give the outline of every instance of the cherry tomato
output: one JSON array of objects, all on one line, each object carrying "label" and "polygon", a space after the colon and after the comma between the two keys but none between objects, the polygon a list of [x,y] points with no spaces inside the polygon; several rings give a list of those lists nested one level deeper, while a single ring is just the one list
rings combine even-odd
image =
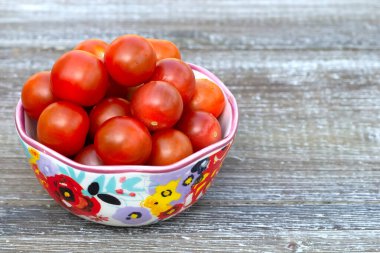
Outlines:
[{"label": "cherry tomato", "polygon": [[93,144],[92,144],[85,147],[76,155],[74,160],[79,163],[86,165],[92,165],[96,166],[105,164],[103,162],[97,154],[95,148]]},{"label": "cherry tomato", "polygon": [[64,101],[51,103],[41,114],[37,124],[37,135],[39,142],[66,156],[71,156],[79,152],[84,145],[89,127],[89,119],[84,109],[76,104]]},{"label": "cherry tomato", "polygon": [[194,93],[195,89],[195,79],[194,74],[190,67],[184,62],[180,60],[172,58],[167,58],[169,59],[164,59],[158,62],[157,63],[156,69],[151,79],[152,80],[164,81],[168,82],[178,89],[185,105],[192,97]]},{"label": "cherry tomato", "polygon": [[90,121],[90,129],[89,133],[92,138],[94,137],[96,132],[101,125],[106,121],[111,118],[118,116],[127,116],[131,115],[130,110],[130,103],[126,100],[121,98],[117,98],[108,98],[101,101],[101,102],[94,106],[89,115]]},{"label": "cherry tomato", "polygon": [[172,127],[180,119],[183,109],[183,103],[180,95],[176,88],[166,82],[160,81],[152,81],[145,84],[136,91],[133,96],[131,102],[131,109],[132,115],[141,121],[151,130],[158,130]]},{"label": "cherry tomato", "polygon": [[192,145],[189,139],[185,134],[178,130],[174,129],[166,129],[154,133],[152,137],[152,150],[149,162],[152,165],[168,165],[176,162],[192,154],[193,152]]},{"label": "cherry tomato", "polygon": [[108,85],[108,81],[107,72],[102,62],[95,56],[87,52],[78,50],[73,50],[60,57],[55,63],[52,69],[51,76],[51,86],[53,95],[57,98],[73,102],[85,106],[90,106],[95,104],[101,100],[105,96]]},{"label": "cherry tomato", "polygon": [[23,87],[21,97],[23,107],[26,112],[30,117],[37,120],[41,113],[47,106],[55,101],[55,99],[51,91],[50,84],[50,71],[45,71],[43,72],[39,72],[31,76],[26,82]]},{"label": "cherry tomato", "polygon": [[190,109],[194,110],[198,110],[205,111],[211,113],[217,118],[222,113],[225,106],[225,100],[224,95],[222,91],[218,85],[207,79],[196,79],[195,91],[194,95],[188,105]]},{"label": "cherry tomato", "polygon": [[105,51],[108,45],[107,43],[99,39],[89,39],[81,42],[73,49],[76,50],[80,50],[88,52],[94,55],[100,59],[102,62],[104,59],[104,57]]},{"label": "cherry tomato", "polygon": [[188,136],[192,144],[194,151],[197,151],[214,143],[221,140],[222,136],[221,129],[220,125],[218,121],[211,113],[200,111],[190,111],[192,110],[186,112],[178,123],[177,128],[181,131]]},{"label": "cherry tomato", "polygon": [[152,147],[152,142],[150,134],[147,128],[139,121],[133,118],[126,116],[119,116],[110,119],[103,124],[101,126],[96,133],[94,143],[96,151],[105,164],[114,165],[127,165],[144,164],[150,155]]},{"label": "cherry tomato", "polygon": [[157,57],[157,61],[167,58],[174,58],[181,59],[181,55],[179,50],[176,45],[172,42],[167,40],[155,39],[146,39],[149,41],[153,48],[155,52]]},{"label": "cherry tomato", "polygon": [[105,54],[105,63],[108,71],[112,78],[121,85],[130,86],[135,86],[145,82],[150,78],[154,71],[156,64],[156,55],[150,43],[143,37],[135,35],[124,35],[114,40],[108,47]]}]

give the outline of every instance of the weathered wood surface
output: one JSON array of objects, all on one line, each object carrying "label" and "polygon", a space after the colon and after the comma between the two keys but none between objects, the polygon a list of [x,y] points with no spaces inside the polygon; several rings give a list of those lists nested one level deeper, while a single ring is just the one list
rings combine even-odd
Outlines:
[{"label": "weathered wood surface", "polygon": [[[131,252],[357,252],[380,252],[380,244],[380,2],[376,0],[298,1],[285,0],[271,1],[252,0],[140,1],[50,1],[25,0],[21,1],[0,1],[0,164],[0,252],[92,252],[96,251]],[[189,210],[173,219],[148,227],[128,229],[107,227],[90,223],[73,216],[55,204],[39,186],[27,164],[17,139],[13,121],[13,113],[23,83],[30,74],[50,67],[58,56],[85,38],[96,37],[109,41],[123,33],[137,33],[145,36],[167,38],[177,43],[183,51],[184,60],[209,68],[226,83],[237,98],[240,108],[240,126],[236,142],[215,183],[205,197]]]}]

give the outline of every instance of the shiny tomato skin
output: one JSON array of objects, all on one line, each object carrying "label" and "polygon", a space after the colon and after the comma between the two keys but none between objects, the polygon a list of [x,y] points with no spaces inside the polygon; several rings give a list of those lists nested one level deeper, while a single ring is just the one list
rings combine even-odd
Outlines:
[{"label": "shiny tomato skin", "polygon": [[221,127],[218,121],[211,113],[200,111],[190,111],[186,111],[177,125],[177,129],[178,129],[188,136],[192,144],[194,152],[204,148],[208,146],[217,142],[222,139]]},{"label": "shiny tomato skin", "polygon": [[157,61],[167,58],[174,58],[181,59],[181,55],[179,50],[176,45],[172,42],[167,40],[157,39],[152,39],[150,38],[146,40],[148,40],[152,46],[155,52],[157,57]]},{"label": "shiny tomato skin", "polygon": [[189,138],[185,134],[178,130],[174,129],[167,129],[155,132],[152,136],[152,150],[149,161],[149,164],[159,166],[164,165],[168,165],[177,162],[193,153],[192,145]]},{"label": "shiny tomato skin", "polygon": [[90,129],[89,133],[92,138],[94,137],[97,130],[104,122],[113,117],[120,116],[131,116],[130,109],[130,104],[127,100],[120,98],[112,97],[114,98],[107,98],[103,100],[93,107],[89,115],[90,123]]},{"label": "shiny tomato skin", "polygon": [[114,40],[108,47],[105,54],[105,65],[111,77],[118,83],[125,86],[136,86],[149,80],[154,71],[156,64],[156,55],[150,43],[143,37],[136,35],[123,35]]},{"label": "shiny tomato skin", "polygon": [[194,95],[191,100],[188,104],[188,107],[193,110],[199,110],[208,112],[213,114],[217,118],[223,112],[225,105],[225,98],[223,93],[219,86],[211,81],[207,79],[196,79],[195,91]]},{"label": "shiny tomato skin", "polygon": [[74,160],[75,161],[81,164],[93,166],[99,166],[104,164],[103,162],[97,154],[95,148],[93,144],[90,144],[82,149],[75,157]]},{"label": "shiny tomato skin", "polygon": [[74,155],[80,151],[84,145],[89,127],[89,119],[86,112],[82,107],[67,101],[59,101],[51,104],[41,113],[37,125],[37,137],[39,142],[45,145],[63,155],[68,156]]},{"label": "shiny tomato skin", "polygon": [[102,40],[98,39],[88,39],[81,42],[75,46],[74,50],[80,50],[88,52],[94,55],[100,59],[102,61],[104,60],[104,56],[106,48],[107,48],[108,44]]},{"label": "shiny tomato skin", "polygon": [[106,69],[103,63],[94,55],[84,51],[78,50],[74,50],[66,53],[57,60],[54,65],[51,72],[51,86],[53,94],[56,98],[69,101],[84,106],[91,106],[97,103],[105,96],[108,86],[108,78]]},{"label": "shiny tomato skin", "polygon": [[176,88],[166,82],[160,81],[152,81],[145,84],[135,91],[131,101],[131,111],[133,116],[143,122],[148,129],[153,131],[173,127],[180,118],[183,110],[183,103],[180,95]]},{"label": "shiny tomato skin", "polygon": [[152,143],[151,136],[147,128],[138,120],[128,116],[119,116],[110,119],[103,123],[96,133],[94,143],[97,153],[106,165],[141,165],[146,162],[150,155],[152,147]]},{"label": "shiny tomato skin", "polygon": [[181,95],[184,104],[188,103],[192,97],[195,91],[195,77],[193,72],[189,65],[182,61],[177,59],[171,58],[160,60],[157,64],[156,68],[151,80],[161,81],[165,81],[169,83],[174,86],[178,90]]},{"label": "shiny tomato skin", "polygon": [[39,72],[31,76],[25,83],[22,90],[21,97],[22,102],[24,110],[30,117],[34,119],[38,119],[43,110],[49,105],[55,101],[55,99],[51,91],[50,78],[50,71],[42,71],[44,72]]}]

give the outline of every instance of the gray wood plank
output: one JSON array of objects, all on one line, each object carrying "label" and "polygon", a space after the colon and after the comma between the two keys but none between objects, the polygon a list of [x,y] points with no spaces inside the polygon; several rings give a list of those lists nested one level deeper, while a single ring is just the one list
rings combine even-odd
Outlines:
[{"label": "gray wood plank", "polygon": [[6,0],[0,6],[4,14],[0,16],[0,25],[5,29],[0,29],[1,46],[22,46],[71,47],[84,38],[95,37],[111,40],[122,33],[136,33],[147,36],[166,37],[178,43],[181,47],[206,50],[216,48],[221,50],[242,49],[259,49],[268,48],[277,49],[302,48],[313,49],[317,48],[330,49],[379,49],[379,2],[375,0],[357,1],[359,0],[319,1],[257,1],[242,0],[236,1],[220,1],[205,0],[173,2],[169,0],[161,1],[97,1],[90,4],[85,1],[57,1],[23,0],[9,4]]},{"label": "gray wood plank", "polygon": [[[179,2],[146,0],[142,1],[56,1],[0,1],[0,176],[0,252],[86,252],[101,251],[124,252],[258,252],[380,252],[380,130],[379,126],[380,92],[380,4],[377,0],[298,1],[200,0]],[[97,37],[109,41],[123,33],[136,33],[147,36],[171,39],[180,46],[185,60],[208,68],[221,78],[236,96],[240,110],[239,132],[234,145],[216,181],[206,196],[189,210],[170,220],[147,227],[135,228],[113,228],[87,222],[68,213],[57,205],[38,184],[24,157],[14,128],[13,115],[23,82],[34,72],[49,69],[59,56],[84,38]]]}]

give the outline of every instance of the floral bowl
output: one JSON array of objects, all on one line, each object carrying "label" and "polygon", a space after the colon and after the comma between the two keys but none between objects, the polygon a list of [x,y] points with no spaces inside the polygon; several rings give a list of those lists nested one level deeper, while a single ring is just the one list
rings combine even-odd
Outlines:
[{"label": "floral bowl", "polygon": [[222,88],[227,102],[224,111],[219,119],[222,127],[223,136],[222,140],[197,152],[174,164],[166,166],[88,166],[77,163],[65,157],[36,141],[36,122],[28,118],[23,109],[21,101],[17,105],[15,118],[16,128],[29,163],[37,178],[43,187],[57,203],[72,213],[82,218],[103,224],[117,226],[135,226],[146,225],[169,218],[181,212],[192,205],[204,194],[219,171],[224,160],[231,146],[237,130],[238,112],[236,101],[232,94],[217,77],[202,67],[190,64],[197,78],[207,78],[215,82]]}]

